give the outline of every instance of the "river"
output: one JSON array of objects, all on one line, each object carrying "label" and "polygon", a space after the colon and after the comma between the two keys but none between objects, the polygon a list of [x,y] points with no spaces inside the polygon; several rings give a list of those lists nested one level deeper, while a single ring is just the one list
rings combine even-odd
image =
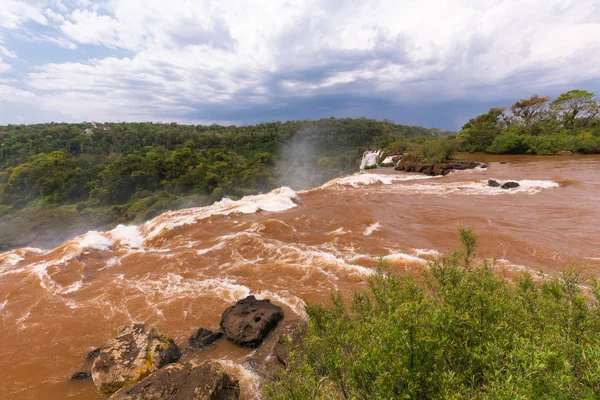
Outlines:
[{"label": "river", "polygon": [[[386,168],[337,179],[318,188],[300,192],[286,188],[236,201],[225,200],[208,207],[168,212],[138,227],[120,226],[111,232],[90,232],[51,250],[27,248],[0,253],[0,397],[11,399],[102,399],[91,381],[69,382],[70,374],[82,368],[86,353],[114,336],[119,326],[144,321],[169,334],[183,348],[192,332],[200,327],[217,328],[223,309],[251,293],[283,306],[287,319],[304,318],[303,306],[306,301],[327,302],[331,291],[346,293],[362,287],[382,256],[392,273],[413,273],[427,267],[427,260],[459,246],[457,226],[472,227],[479,237],[478,254],[506,267],[553,274],[570,263],[586,265],[593,274],[600,263],[600,156],[547,157],[473,155],[471,159],[490,163],[490,168],[455,172],[441,178],[402,173]],[[259,392],[257,376],[246,363],[252,352],[224,342],[205,356],[219,360],[240,378],[243,399],[255,398]],[[518,181],[522,186],[511,190],[487,187],[487,179]]]}]

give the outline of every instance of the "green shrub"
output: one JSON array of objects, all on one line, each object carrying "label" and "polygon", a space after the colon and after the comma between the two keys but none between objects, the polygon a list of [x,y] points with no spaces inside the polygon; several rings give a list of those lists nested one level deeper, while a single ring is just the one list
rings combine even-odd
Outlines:
[{"label": "green shrub", "polygon": [[459,145],[455,138],[445,138],[441,139],[430,140],[423,143],[411,143],[407,153],[406,160],[426,163],[441,163],[450,160],[456,152]]},{"label": "green shrub", "polygon": [[594,301],[584,294],[580,286],[587,281],[581,271],[572,268],[553,280],[522,273],[509,280],[499,277],[488,263],[471,265],[476,238],[470,230],[460,230],[464,248],[432,263],[421,279],[378,273],[369,280],[369,290],[355,294],[350,303],[344,302],[340,295],[332,295],[333,306],[308,305],[309,328],[300,350],[292,353],[293,367],[266,388],[265,397],[280,399],[322,399],[326,398],[367,399],[592,399],[600,397],[600,316],[598,305],[600,287],[593,284]]}]

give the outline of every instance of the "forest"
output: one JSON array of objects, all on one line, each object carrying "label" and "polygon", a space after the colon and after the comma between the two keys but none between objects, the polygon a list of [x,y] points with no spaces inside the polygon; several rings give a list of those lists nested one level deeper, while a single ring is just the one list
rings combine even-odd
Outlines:
[{"label": "forest", "polygon": [[0,126],[0,250],[28,244],[43,245],[60,243],[65,237],[82,233],[91,228],[104,228],[116,223],[141,222],[153,217],[168,209],[206,205],[225,197],[236,198],[269,190],[284,185],[297,189],[315,187],[330,179],[356,170],[363,151],[370,147],[382,147],[398,139],[419,137],[436,138],[454,134],[434,129],[401,125],[385,120],[328,118],[314,121],[273,122],[249,126],[203,126],[145,123],[99,123],[20,125]]}]

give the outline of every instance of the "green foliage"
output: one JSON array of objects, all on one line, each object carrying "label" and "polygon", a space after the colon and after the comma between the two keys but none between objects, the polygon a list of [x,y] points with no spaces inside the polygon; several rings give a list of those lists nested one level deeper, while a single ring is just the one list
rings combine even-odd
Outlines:
[{"label": "green foliage", "polygon": [[587,154],[600,152],[600,102],[593,93],[583,90],[572,90],[562,94],[555,100],[551,102],[550,97],[534,95],[528,99],[521,99],[511,106],[508,113],[505,108],[493,108],[487,113],[471,119],[459,133],[462,149],[471,152],[485,152],[501,154],[532,154],[545,155],[554,154],[559,151],[570,151]]},{"label": "green foliage", "polygon": [[420,143],[411,143],[409,144],[406,156],[406,160],[428,163],[441,163],[450,160],[458,149],[459,144],[455,138],[443,138],[442,139],[430,140]]},{"label": "green foliage", "polygon": [[398,399],[402,398],[429,399],[535,399],[595,399],[600,395],[600,313],[598,306],[600,288],[595,284],[592,290],[597,299],[593,301],[581,291],[587,279],[579,269],[571,268],[555,279],[536,277],[525,272],[509,280],[499,277],[487,263],[473,265],[463,257],[473,252],[477,237],[470,231],[461,229],[460,235],[465,247],[432,263],[421,280],[409,276],[395,277],[381,272],[370,279],[368,291],[356,293],[349,305],[338,295],[334,295],[332,307],[308,305],[309,325],[301,350],[292,354],[293,367],[267,388],[265,397],[280,399]]}]

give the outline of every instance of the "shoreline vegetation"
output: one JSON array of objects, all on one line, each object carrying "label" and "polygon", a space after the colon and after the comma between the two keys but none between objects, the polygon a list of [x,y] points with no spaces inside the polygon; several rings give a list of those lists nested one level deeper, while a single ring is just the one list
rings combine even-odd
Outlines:
[{"label": "shoreline vegetation", "polygon": [[271,399],[374,398],[529,399],[539,398],[564,399],[593,399],[600,393],[600,286],[580,269],[571,266],[558,277],[538,276],[528,272],[501,271],[491,263],[474,258],[477,237],[471,230],[460,228],[462,248],[431,262],[420,276],[396,276],[385,273],[384,262],[380,272],[369,279],[369,287],[345,301],[340,294],[332,294],[332,306],[312,304],[307,305],[309,322],[305,337],[290,350],[290,367],[267,386],[265,397]]}]

